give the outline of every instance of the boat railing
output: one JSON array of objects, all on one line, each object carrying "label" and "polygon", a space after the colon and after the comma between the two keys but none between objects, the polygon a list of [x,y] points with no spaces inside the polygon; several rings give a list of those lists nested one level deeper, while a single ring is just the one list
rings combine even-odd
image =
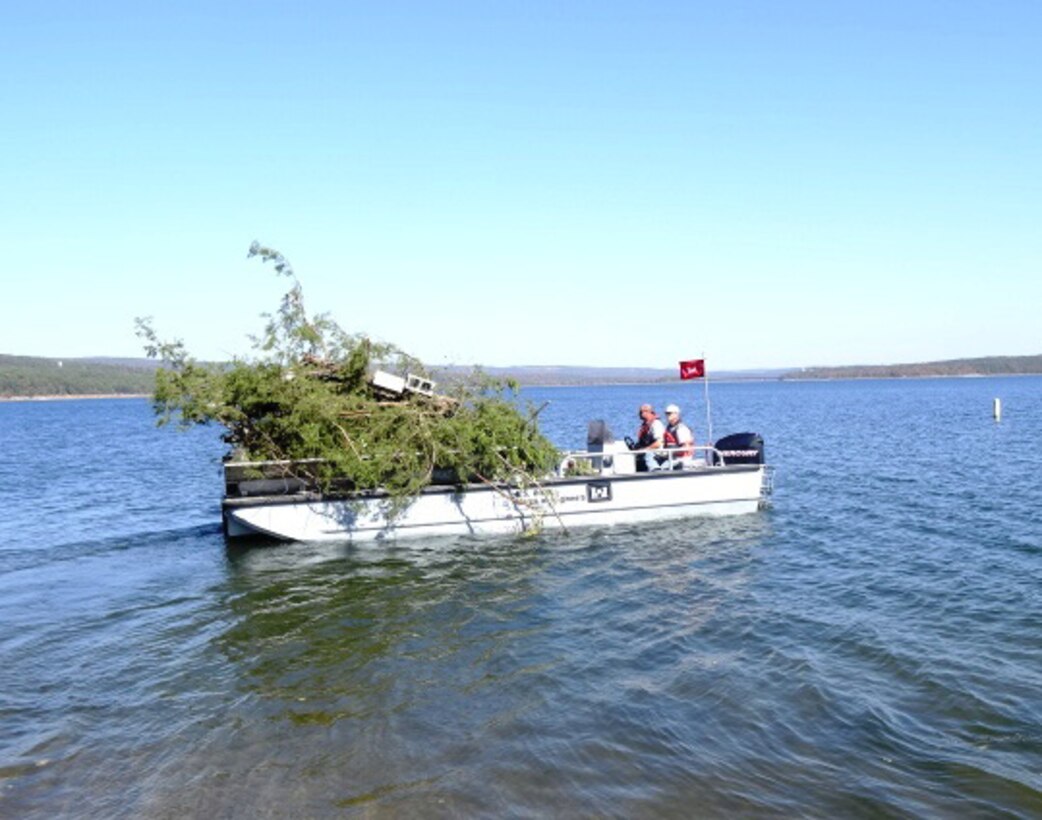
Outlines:
[{"label": "boat railing", "polygon": [[225,497],[233,497],[255,495],[278,495],[291,494],[315,488],[318,469],[323,462],[322,459],[311,458],[295,460],[272,460],[250,461],[231,459],[224,462]]},{"label": "boat railing", "polygon": [[639,459],[644,458],[650,472],[678,470],[698,470],[726,466],[726,459],[723,453],[712,445],[697,445],[686,449],[692,451],[690,455],[682,455],[683,451],[679,449],[662,448],[650,450],[628,450],[565,451],[557,471],[559,476],[602,474],[623,475],[645,471],[638,469]]},{"label": "boat railing", "polygon": [[[704,471],[729,466],[727,453],[709,444],[689,447],[690,455],[679,449],[630,450],[620,442],[597,450],[563,452],[554,474],[559,477],[571,477],[642,474],[676,471]],[[321,481],[320,476],[321,459],[255,461],[231,460],[224,462],[225,497],[296,494],[308,491],[351,490],[352,484],[341,480]],[[459,484],[453,473],[435,477],[434,484]],[[641,458],[647,466],[646,470],[641,463]]]}]

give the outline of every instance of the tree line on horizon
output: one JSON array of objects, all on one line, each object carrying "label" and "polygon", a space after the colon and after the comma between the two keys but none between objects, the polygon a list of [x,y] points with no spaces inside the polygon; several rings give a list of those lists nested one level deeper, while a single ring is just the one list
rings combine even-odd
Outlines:
[{"label": "tree line on horizon", "polygon": [[862,365],[827,367],[812,367],[791,371],[781,377],[786,380],[816,379],[891,378],[1021,375],[1033,375],[1042,374],[1042,355],[1026,356],[999,356],[959,359],[917,363],[882,365]]},{"label": "tree line on horizon", "polygon": [[[154,390],[156,363],[146,359],[58,359],[0,354],[0,397],[23,397],[86,395],[148,395]],[[813,379],[902,378],[951,376],[1024,375],[1042,374],[1042,355],[1030,356],[1000,356],[906,364],[821,367],[751,373],[727,373],[726,378],[753,378],[790,380]],[[514,379],[523,386],[569,386],[669,382],[677,378],[672,370],[649,368],[604,368],[575,366],[553,367],[530,366],[511,368],[485,368],[491,376]],[[453,368],[435,368],[434,375],[451,377]]]},{"label": "tree line on horizon", "polygon": [[155,388],[155,367],[84,360],[65,360],[31,357],[0,355],[0,397],[23,397],[88,395],[147,395]]}]

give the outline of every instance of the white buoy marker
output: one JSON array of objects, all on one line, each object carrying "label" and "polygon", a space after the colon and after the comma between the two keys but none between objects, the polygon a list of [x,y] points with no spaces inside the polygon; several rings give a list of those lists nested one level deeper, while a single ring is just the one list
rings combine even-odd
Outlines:
[{"label": "white buoy marker", "polygon": [[993,403],[993,416],[996,421],[1001,421],[1001,400],[998,398],[994,398]]}]

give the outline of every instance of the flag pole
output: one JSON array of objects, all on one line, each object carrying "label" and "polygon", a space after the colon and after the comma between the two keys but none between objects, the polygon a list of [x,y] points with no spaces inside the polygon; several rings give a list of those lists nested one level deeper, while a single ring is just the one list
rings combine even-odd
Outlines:
[{"label": "flag pole", "polygon": [[708,369],[706,369],[704,364],[705,360],[705,354],[703,350],[702,356],[703,364],[703,376],[705,400],[707,420],[707,427],[708,439],[707,444],[712,445],[714,440],[713,437],[711,415],[711,409],[709,393],[709,380]]}]

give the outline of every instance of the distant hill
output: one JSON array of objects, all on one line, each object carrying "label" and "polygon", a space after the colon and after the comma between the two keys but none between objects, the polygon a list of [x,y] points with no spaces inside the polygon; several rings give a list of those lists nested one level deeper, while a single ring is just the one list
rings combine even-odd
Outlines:
[{"label": "distant hill", "polygon": [[833,367],[813,367],[789,371],[780,378],[787,379],[841,379],[864,378],[892,378],[962,376],[1025,375],[1042,374],[1042,355],[1027,356],[1001,356],[948,360],[920,363],[884,365],[864,365]]},{"label": "distant hill", "polygon": [[[151,359],[102,357],[63,359],[6,355],[0,354],[0,398],[84,395],[150,395],[154,386],[154,373],[159,364]],[[911,364],[846,366],[711,372],[711,378],[718,381],[881,378],[1042,374],[1042,355],[1032,356],[974,358]],[[677,369],[562,366],[483,367],[488,376],[516,379],[522,386],[568,386],[675,382],[678,377]],[[472,368],[451,366],[434,369],[435,379],[448,381]]]},{"label": "distant hill", "polygon": [[122,367],[133,370],[145,370],[153,373],[159,366],[155,360],[146,358],[114,357],[87,357],[69,360],[65,360],[66,364],[70,361],[87,364],[106,365],[117,367]]},{"label": "distant hill", "polygon": [[[510,367],[483,367],[482,371],[490,376],[498,378],[512,378],[524,386],[570,386],[615,384],[673,382],[678,380],[678,369],[593,367],[575,366],[514,366]],[[778,379],[789,370],[758,370],[754,371],[723,371],[710,373],[711,377],[716,380],[757,379]],[[450,379],[458,374],[470,372],[470,368],[453,366],[434,369],[435,379],[444,374]]]},{"label": "distant hill", "polygon": [[154,386],[154,373],[159,365],[150,359],[55,359],[4,355],[0,353],[0,397],[17,397],[91,395],[131,395],[150,394]]},{"label": "distant hill", "polygon": [[[22,397],[88,395],[133,395],[150,394],[154,387],[154,373],[158,366],[156,361],[144,358],[91,357],[59,360],[51,358],[14,356],[0,354],[0,397]],[[482,368],[488,375],[500,378],[512,378],[526,386],[570,386],[604,384],[669,382],[677,379],[677,369],[584,367],[578,366],[520,366]],[[714,379],[779,378],[785,371],[739,371],[712,373]],[[434,378],[446,381],[471,371],[472,367],[450,366],[434,369]]]}]

